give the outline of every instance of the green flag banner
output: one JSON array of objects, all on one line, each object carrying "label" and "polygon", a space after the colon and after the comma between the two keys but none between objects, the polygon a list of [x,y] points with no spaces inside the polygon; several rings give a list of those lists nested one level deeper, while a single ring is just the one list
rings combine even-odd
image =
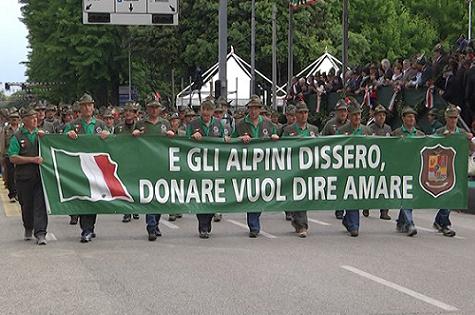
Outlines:
[{"label": "green flag banner", "polygon": [[141,213],[194,213],[317,210],[399,208],[439,208],[462,209],[467,207],[467,176],[468,144],[464,136],[407,138],[389,137],[340,136],[309,138],[284,138],[278,141],[254,140],[246,146],[234,138],[231,143],[224,143],[223,139],[206,138],[199,142],[188,139],[145,136],[137,138],[127,135],[111,136],[103,141],[97,136],[81,136],[75,141],[63,135],[47,135],[39,141],[43,161],[41,172],[47,206],[50,214]]}]

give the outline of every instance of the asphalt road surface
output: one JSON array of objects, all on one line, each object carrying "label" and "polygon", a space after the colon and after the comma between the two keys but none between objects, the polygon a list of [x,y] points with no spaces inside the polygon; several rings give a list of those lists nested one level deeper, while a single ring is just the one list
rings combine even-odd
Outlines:
[{"label": "asphalt road surface", "polygon": [[[395,231],[395,223],[379,220],[379,211],[372,211],[369,218],[361,218],[360,237],[350,238],[332,212],[312,212],[308,239],[299,239],[282,213],[263,214],[261,218],[263,233],[256,239],[248,239],[245,214],[225,214],[222,222],[213,224],[212,237],[206,241],[197,237],[197,221],[194,215],[186,215],[172,224],[163,217],[160,225],[163,236],[155,242],[147,241],[144,218],[127,224],[121,223],[121,216],[100,215],[96,228],[97,238],[87,245],[79,242],[80,226],[70,226],[68,216],[50,216],[48,245],[41,247],[23,240],[23,230],[17,204],[6,203],[4,192],[0,219],[0,314],[475,314],[475,216],[453,212],[451,216],[458,237],[448,239],[431,228],[435,210],[419,210],[414,214],[419,233],[416,237],[410,238]],[[390,210],[392,217],[396,217],[397,210]]]}]

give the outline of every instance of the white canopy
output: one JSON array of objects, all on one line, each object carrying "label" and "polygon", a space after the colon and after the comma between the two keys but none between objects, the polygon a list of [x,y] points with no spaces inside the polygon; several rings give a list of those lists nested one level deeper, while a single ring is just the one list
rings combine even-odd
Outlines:
[{"label": "white canopy", "polygon": [[[297,78],[303,77],[307,77],[311,75],[316,75],[317,73],[324,74],[322,73],[328,74],[331,69],[334,69],[336,74],[342,68],[343,64],[336,58],[325,50],[325,53],[305,68],[296,75]],[[287,83],[280,88],[285,90]]]},{"label": "white canopy", "polygon": [[[250,96],[250,92],[251,76],[250,72],[251,66],[236,54],[233,47],[231,47],[231,51],[227,56],[227,77],[228,101],[232,101],[232,106],[245,106],[249,100]],[[200,90],[202,100],[210,95],[214,95],[214,82],[219,80],[219,63],[217,63],[202,74],[203,84]],[[191,91],[193,83],[189,85],[177,95],[176,102],[176,106],[187,106],[191,103],[192,106],[200,106],[198,90]],[[263,80],[272,85],[273,82],[256,69],[256,80],[258,76]],[[264,95],[264,102],[272,96],[270,95]],[[281,92],[286,93],[282,89]]]}]

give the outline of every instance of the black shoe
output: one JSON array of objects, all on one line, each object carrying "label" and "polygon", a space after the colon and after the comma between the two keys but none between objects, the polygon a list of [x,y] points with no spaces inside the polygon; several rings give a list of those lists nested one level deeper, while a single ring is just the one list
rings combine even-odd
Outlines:
[{"label": "black shoe", "polygon": [[369,217],[369,210],[363,210],[362,212],[364,217]]},{"label": "black shoe", "polygon": [[175,221],[176,221],[176,215],[169,215],[168,221],[172,221],[170,222]]},{"label": "black shoe", "polygon": [[27,241],[32,240],[33,238],[33,231],[31,230],[25,230],[24,236],[24,240]]},{"label": "black shoe", "polygon": [[45,235],[38,235],[37,240],[37,245],[47,245],[47,241]]},{"label": "black shoe", "polygon": [[157,237],[161,237],[162,236],[161,232],[158,227],[157,227],[155,231],[155,233]]},{"label": "black shoe", "polygon": [[443,231],[443,227],[439,224],[435,222],[433,224],[433,228],[439,232],[442,232]]},{"label": "black shoe", "polygon": [[135,220],[139,220],[140,216],[139,218],[139,214],[133,214],[133,219]]},{"label": "black shoe", "polygon": [[72,215],[71,217],[70,215],[70,220],[69,224],[72,225],[77,225],[78,221],[78,216],[74,215]]},{"label": "black shoe", "polygon": [[209,237],[209,233],[205,231],[200,231],[199,233],[199,237],[202,239],[208,239]]},{"label": "black shoe", "polygon": [[125,215],[124,214],[122,221],[123,223],[127,223],[131,221],[131,215],[129,214]]},{"label": "black shoe", "polygon": [[259,233],[259,232],[258,232],[253,231],[249,232],[249,237],[252,238],[257,238],[257,237]]},{"label": "black shoe", "polygon": [[359,233],[359,231],[357,230],[354,230],[350,231],[350,236],[353,237],[358,237]]},{"label": "black shoe", "polygon": [[448,227],[444,227],[441,232],[442,232],[444,236],[450,237],[454,237],[456,234],[456,232],[450,228]]},{"label": "black shoe", "polygon": [[417,235],[417,230],[415,226],[414,225],[410,225],[407,230],[407,236],[411,237]]},{"label": "black shoe", "polygon": [[222,214],[216,213],[213,218],[213,221],[216,222],[220,222],[222,219]]},{"label": "black shoe", "polygon": [[94,232],[91,233],[91,238],[96,238],[96,233]]},{"label": "black shoe", "polygon": [[148,231],[148,240],[150,241],[154,241],[158,238],[157,237],[156,231]]},{"label": "black shoe", "polygon": [[82,243],[86,243],[91,242],[92,238],[92,234],[94,233],[87,233],[83,235],[82,234],[80,242]]},{"label": "black shoe", "polygon": [[178,219],[182,218],[184,216],[181,214],[177,214],[176,217]]},{"label": "black shoe", "polygon": [[383,220],[391,220],[391,217],[386,213],[381,213],[380,215],[380,219]]},{"label": "black shoe", "polygon": [[344,216],[344,212],[342,211],[335,211],[335,215],[336,219],[341,220],[342,220]]},{"label": "black shoe", "polygon": [[292,219],[292,215],[290,213],[286,213],[285,216],[285,220],[287,221],[291,221]]}]

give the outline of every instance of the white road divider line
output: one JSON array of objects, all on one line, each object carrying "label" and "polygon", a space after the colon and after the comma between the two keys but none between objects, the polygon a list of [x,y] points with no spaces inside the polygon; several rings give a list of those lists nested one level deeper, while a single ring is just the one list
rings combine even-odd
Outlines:
[{"label": "white road divider line", "polygon": [[[225,220],[228,222],[235,225],[247,230],[249,229],[247,225],[234,220],[227,219],[229,220]],[[262,235],[267,238],[271,239],[275,239],[278,238],[278,237],[268,233],[261,230],[260,233]]]},{"label": "white road divider line", "polygon": [[314,219],[310,218],[308,218],[308,222],[309,220],[310,222],[325,226],[332,226],[330,225],[332,224],[328,223]]},{"label": "white road divider line", "polygon": [[346,270],[373,281],[398,291],[419,300],[437,307],[442,309],[446,311],[459,311],[456,307],[449,305],[437,300],[417,292],[394,283],[378,277],[356,268],[348,265],[339,266]]},{"label": "white road divider line", "polygon": [[46,240],[49,241],[57,241],[57,240],[56,236],[52,233],[48,232],[46,235]]},{"label": "white road divider line", "polygon": [[179,229],[179,227],[178,226],[174,224],[169,222],[169,221],[164,220],[160,220],[162,224],[171,229]]}]

